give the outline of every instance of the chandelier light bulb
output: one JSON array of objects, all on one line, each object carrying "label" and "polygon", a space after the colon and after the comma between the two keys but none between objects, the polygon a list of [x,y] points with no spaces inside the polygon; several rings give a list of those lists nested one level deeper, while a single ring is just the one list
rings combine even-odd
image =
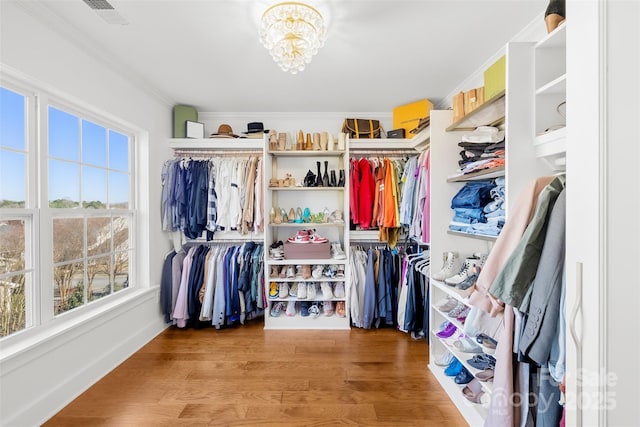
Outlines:
[{"label": "chandelier light bulb", "polygon": [[303,3],[293,2],[284,2],[272,6],[266,10],[262,16],[260,30],[260,41],[270,53],[275,62],[286,72],[296,73],[304,70],[306,64],[310,63],[313,57],[324,44],[326,37],[326,30],[323,17],[316,9]]}]

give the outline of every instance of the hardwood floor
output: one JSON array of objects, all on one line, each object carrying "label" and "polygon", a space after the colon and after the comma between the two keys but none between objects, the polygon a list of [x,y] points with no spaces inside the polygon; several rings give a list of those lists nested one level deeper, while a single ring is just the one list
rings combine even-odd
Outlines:
[{"label": "hardwood floor", "polygon": [[389,328],[369,330],[333,331],[265,331],[259,319],[245,325],[221,330],[169,328],[76,399],[45,424],[45,426],[202,426],[221,425],[244,426],[465,426],[465,421],[427,368],[428,354],[426,341],[415,341],[408,335]]}]

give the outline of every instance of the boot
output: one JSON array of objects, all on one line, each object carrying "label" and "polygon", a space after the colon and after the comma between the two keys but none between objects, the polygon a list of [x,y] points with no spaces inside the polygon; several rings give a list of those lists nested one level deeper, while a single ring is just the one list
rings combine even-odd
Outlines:
[{"label": "boot", "polygon": [[316,132],[312,134],[312,150],[316,151],[320,151],[321,148],[320,143],[320,134]]},{"label": "boot", "polygon": [[460,265],[459,256],[457,252],[448,252],[443,255],[443,265],[440,271],[433,273],[431,276],[432,279],[440,281],[444,281],[444,280],[454,276],[456,272],[460,270]]},{"label": "boot", "polygon": [[304,136],[302,130],[300,130],[298,134],[297,142],[296,144],[296,148],[294,148],[298,151],[300,151],[304,149]]},{"label": "boot", "polygon": [[315,185],[317,187],[321,187],[322,185],[321,163],[320,161],[317,161],[317,173]]},{"label": "boot", "polygon": [[337,148],[338,151],[344,151],[346,146],[346,138],[347,134],[342,132],[341,132],[338,137],[338,141]]},{"label": "boot", "polygon": [[329,186],[332,187],[336,187],[337,185],[337,181],[336,174],[335,170],[331,170],[330,175]]},{"label": "boot", "polygon": [[320,150],[325,151],[329,150],[328,149],[328,132],[321,132],[320,135]]},{"label": "boot", "polygon": [[328,135],[328,139],[327,150],[330,151],[334,151],[335,149],[335,141],[333,135],[334,134],[329,133]]},{"label": "boot", "polygon": [[344,187],[345,185],[345,173],[344,169],[341,169],[339,172],[339,181],[337,186],[340,187]]},{"label": "boot", "polygon": [[271,130],[270,132],[269,130],[269,149],[270,151],[274,151],[279,150],[277,138],[275,130]]},{"label": "boot", "polygon": [[329,178],[327,169],[328,167],[328,161],[324,161],[324,172],[322,180],[322,183],[323,187],[329,187]]},{"label": "boot", "polygon": [[311,170],[309,170],[304,179],[303,183],[305,187],[315,187],[316,177]]},{"label": "boot", "polygon": [[455,275],[444,280],[444,283],[450,286],[455,286],[464,281],[473,274],[475,267],[479,265],[480,258],[470,257],[465,259],[461,267],[459,272]]},{"label": "boot", "polygon": [[278,150],[283,151],[286,149],[287,135],[286,133],[279,133],[278,136]]},{"label": "boot", "polygon": [[304,150],[312,150],[313,145],[312,142],[311,135],[312,134],[308,133],[306,135],[306,143],[304,147]]}]

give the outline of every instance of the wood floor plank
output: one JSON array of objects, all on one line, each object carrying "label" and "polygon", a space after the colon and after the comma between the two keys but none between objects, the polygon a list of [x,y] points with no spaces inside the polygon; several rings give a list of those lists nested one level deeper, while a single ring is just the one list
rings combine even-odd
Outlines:
[{"label": "wood floor plank", "polygon": [[182,426],[196,427],[205,426],[354,426],[410,427],[415,426],[462,426],[467,424],[428,369],[428,349],[426,344],[392,328],[342,331],[269,331],[257,320],[244,326],[223,329],[170,327],[82,394],[43,425],[47,426],[145,427]]}]

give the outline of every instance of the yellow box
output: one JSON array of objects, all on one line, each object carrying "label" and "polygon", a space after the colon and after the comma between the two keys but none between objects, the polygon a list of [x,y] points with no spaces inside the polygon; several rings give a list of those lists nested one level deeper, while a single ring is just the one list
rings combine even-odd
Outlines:
[{"label": "yellow box", "polygon": [[393,110],[393,129],[405,129],[405,134],[406,138],[410,138],[414,135],[409,132],[418,126],[420,119],[424,119],[430,115],[430,112],[433,108],[433,104],[427,99],[423,99],[418,101],[396,107]]},{"label": "yellow box", "polygon": [[484,73],[484,96],[486,102],[499,93],[505,90],[506,72],[506,57],[504,55],[488,68]]}]

